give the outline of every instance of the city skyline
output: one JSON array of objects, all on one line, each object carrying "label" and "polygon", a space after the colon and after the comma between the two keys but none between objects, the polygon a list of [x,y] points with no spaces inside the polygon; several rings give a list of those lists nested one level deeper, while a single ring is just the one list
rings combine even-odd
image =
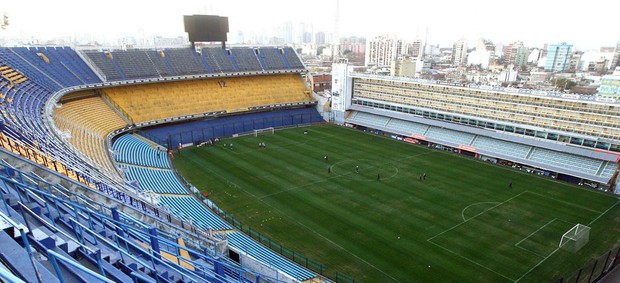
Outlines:
[{"label": "city skyline", "polygon": [[[369,38],[381,34],[391,35],[410,41],[417,38],[424,39],[428,30],[428,44],[439,44],[443,47],[448,47],[463,37],[472,43],[479,38],[487,38],[496,43],[507,44],[514,41],[523,41],[526,46],[533,47],[562,42],[573,44],[577,50],[597,49],[604,46],[615,46],[620,38],[620,33],[611,29],[617,24],[612,17],[601,17],[599,11],[611,5],[600,0],[589,1],[587,5],[576,6],[564,4],[560,1],[541,1],[525,0],[508,7],[499,6],[496,2],[484,0],[465,1],[445,1],[440,4],[425,2],[420,3],[401,0],[386,0],[369,5],[350,0],[339,0],[339,37],[354,36]],[[321,31],[333,35],[336,15],[336,1],[320,0],[312,2],[270,0],[260,1],[183,1],[172,5],[163,1],[127,1],[111,0],[94,5],[72,0],[34,1],[31,6],[11,2],[1,5],[0,12],[9,14],[10,26],[0,33],[2,38],[29,37],[41,40],[63,37],[78,37],[89,36],[98,40],[128,37],[151,37],[156,36],[175,37],[184,35],[182,16],[192,14],[211,14],[229,17],[230,31],[227,38],[233,41],[238,31],[242,31],[247,38],[252,33],[262,33],[272,36],[289,21],[296,27],[300,23],[312,24],[314,33]]]}]

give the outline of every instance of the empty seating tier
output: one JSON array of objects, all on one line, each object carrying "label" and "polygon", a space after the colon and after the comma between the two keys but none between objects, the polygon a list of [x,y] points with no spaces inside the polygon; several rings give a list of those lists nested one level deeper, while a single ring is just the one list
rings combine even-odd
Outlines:
[{"label": "empty seating tier", "polygon": [[202,203],[192,196],[161,196],[160,199],[161,203],[175,212],[176,215],[187,221],[191,220],[193,224],[203,228],[203,229],[222,230],[229,230],[233,228],[213,213],[212,211],[205,207]]},{"label": "empty seating tier", "polygon": [[170,164],[167,155],[167,153],[157,149],[150,143],[140,138],[130,134],[126,134],[119,137],[113,144],[112,148],[114,152],[114,156],[117,162],[132,164],[148,167],[166,168],[170,168]]},{"label": "empty seating tier", "polygon": [[486,137],[482,136],[478,136],[473,145],[476,148],[487,150],[496,153],[501,154],[505,156],[510,156],[523,159],[527,158],[527,154],[530,152],[531,146],[500,140]]},{"label": "empty seating tier", "polygon": [[[125,121],[111,108],[104,101],[101,97],[95,96],[90,97],[66,102],[54,109],[53,117],[57,128],[62,132],[68,132],[69,136],[68,141],[77,149],[109,173],[116,173],[107,155],[108,150],[104,141],[109,133],[126,125]],[[96,94],[92,91],[86,91],[93,95]]]},{"label": "empty seating tier", "polygon": [[299,74],[284,74],[280,75],[220,78],[172,82],[142,85],[134,85],[103,89],[102,91],[136,123],[160,120],[188,115],[220,111],[234,112],[248,110],[248,107],[276,105],[287,103],[308,102],[312,100],[307,93],[308,91],[305,84]]},{"label": "empty seating tier", "polygon": [[140,189],[146,192],[154,192],[160,194],[175,194],[188,195],[187,191],[170,169],[157,169],[146,167],[137,166],[122,164],[118,165],[125,173],[125,178],[130,181],[137,181]]}]

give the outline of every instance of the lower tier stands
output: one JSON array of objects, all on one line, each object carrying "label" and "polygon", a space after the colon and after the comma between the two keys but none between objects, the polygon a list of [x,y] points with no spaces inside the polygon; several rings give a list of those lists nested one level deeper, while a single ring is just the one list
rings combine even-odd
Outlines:
[{"label": "lower tier stands", "polygon": [[174,233],[144,224],[115,207],[109,207],[89,198],[73,193],[60,185],[54,185],[35,175],[18,170],[4,162],[0,167],[0,196],[4,205],[0,205],[0,259],[7,268],[0,271],[3,278],[10,278],[9,282],[158,282],[166,283],[195,282],[260,282],[278,282],[278,279],[257,274],[222,256],[224,250],[216,251],[212,241],[221,241],[217,238],[201,239],[183,238]]},{"label": "lower tier stands", "polygon": [[599,169],[602,165],[602,161],[593,159],[555,151],[545,149],[541,148],[534,148],[530,156],[531,160],[540,162],[545,164],[554,165],[560,167],[574,168],[575,169],[592,175],[596,175]]},{"label": "lower tier stands", "polygon": [[309,103],[313,101],[304,82],[299,74],[283,74],[281,75],[273,75],[242,77],[218,78],[139,85],[133,85],[102,89],[102,92],[136,124],[144,122],[156,121],[190,115],[222,111],[230,112],[245,111],[253,107],[266,106],[275,106],[290,103]]},{"label": "lower tier stands", "polygon": [[117,138],[114,142],[112,146],[115,158],[118,162],[131,164],[148,167],[166,168],[170,168],[170,163],[166,152],[154,148],[154,144],[153,143],[135,135],[126,134]]},{"label": "lower tier stands", "polygon": [[426,135],[429,138],[449,142],[453,146],[466,145],[470,145],[473,140],[474,135],[467,133],[449,130],[436,127],[430,127]]},{"label": "lower tier stands", "polygon": [[267,262],[279,270],[294,277],[296,280],[303,281],[311,279],[316,276],[313,273],[280,257],[272,251],[257,243],[245,234],[238,232],[227,233],[230,244],[241,252],[249,254],[263,262]]},{"label": "lower tier stands", "polygon": [[302,108],[299,109],[272,111],[231,116],[212,119],[160,126],[149,128],[144,131],[146,137],[153,140],[163,146],[176,147],[179,143],[183,144],[206,141],[215,138],[228,137],[236,134],[252,132],[254,130],[269,128],[286,127],[312,123],[325,122],[315,108]]},{"label": "lower tier stands", "polygon": [[183,220],[188,221],[206,230],[210,229],[213,230],[229,230],[233,228],[217,216],[202,204],[194,196],[161,196],[160,199],[162,205],[170,209]]},{"label": "lower tier stands", "polygon": [[370,113],[355,111],[346,119],[347,123],[373,128],[401,135],[430,141],[452,147],[473,149],[482,154],[527,164],[531,162],[534,166],[540,167],[549,166],[550,170],[562,170],[570,172],[577,172],[596,180],[609,180],[619,166],[617,162],[606,161],[534,146],[464,132],[450,129],[437,127]]},{"label": "lower tier stands", "polygon": [[123,164],[119,164],[119,166],[124,173],[125,177],[128,181],[137,181],[141,191],[150,192],[154,192],[160,194],[181,194],[185,195],[188,194],[185,188],[170,169],[157,169],[153,168],[129,165]]},{"label": "lower tier stands", "polygon": [[476,148],[486,148],[494,152],[508,156],[513,156],[519,158],[526,159],[528,154],[532,148],[531,146],[500,140],[495,139],[482,136],[478,136],[475,141],[472,145]]}]

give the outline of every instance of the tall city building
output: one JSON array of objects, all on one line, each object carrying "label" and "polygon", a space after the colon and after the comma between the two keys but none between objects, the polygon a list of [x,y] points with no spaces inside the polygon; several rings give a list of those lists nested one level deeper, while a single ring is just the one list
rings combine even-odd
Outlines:
[{"label": "tall city building", "polygon": [[616,46],[614,51],[614,55],[610,66],[610,69],[614,71],[615,67],[620,66],[620,40],[619,40]]},{"label": "tall city building", "polygon": [[423,55],[424,51],[424,47],[423,42],[419,39],[417,39],[412,42],[407,44],[407,49],[406,54],[409,56],[416,58],[421,58]]},{"label": "tall city building", "polygon": [[515,41],[517,42],[510,43],[506,48],[504,52],[504,64],[507,65],[514,64],[512,65],[517,65],[516,62],[515,63],[518,54],[518,50],[519,48],[524,46],[523,42],[521,41]]},{"label": "tall city building", "polygon": [[404,56],[401,58],[392,60],[390,74],[391,76],[406,77],[414,78],[417,71],[422,69],[423,63],[419,57]]},{"label": "tall city building", "polygon": [[367,66],[371,66],[386,67],[391,65],[392,60],[396,59],[400,55],[402,55],[403,47],[403,42],[402,40],[384,35],[381,35],[374,38],[367,42],[367,47],[366,51],[365,64]]},{"label": "tall city building", "polygon": [[285,44],[289,44],[293,43],[293,26],[292,22],[289,21],[284,24],[283,35],[284,42]]},{"label": "tall city building", "polygon": [[547,49],[547,57],[545,65],[545,70],[553,72],[564,72],[568,70],[570,64],[570,60],[572,56],[573,49],[573,45],[565,43],[559,43],[557,44],[550,44]]},{"label": "tall city building", "polygon": [[316,33],[315,34],[315,44],[320,45],[324,45],[326,42],[326,37],[324,32],[320,31]]},{"label": "tall city building", "polygon": [[495,49],[495,45],[493,44],[491,40],[480,38],[478,41],[478,45],[476,46],[476,50],[479,51],[486,51],[490,52],[491,56],[494,55]]},{"label": "tall city building", "polygon": [[465,64],[466,63],[467,55],[467,40],[463,38],[457,41],[453,44],[452,53],[452,65],[455,66],[461,66]]},{"label": "tall city building", "polygon": [[519,46],[516,50],[513,50],[514,62],[513,62],[515,66],[526,66],[528,62],[528,58],[530,53],[530,49],[527,47],[523,46]]}]

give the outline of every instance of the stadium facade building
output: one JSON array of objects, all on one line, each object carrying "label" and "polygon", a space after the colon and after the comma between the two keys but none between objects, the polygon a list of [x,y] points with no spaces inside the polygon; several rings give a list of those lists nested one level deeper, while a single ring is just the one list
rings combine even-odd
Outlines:
[{"label": "stadium facade building", "polygon": [[608,187],[616,173],[620,159],[620,100],[598,97],[585,97],[569,94],[509,88],[502,88],[472,85],[456,85],[424,80],[352,73],[349,66],[344,63],[335,65],[333,69],[333,91],[339,94],[334,103],[335,119],[336,123],[384,132],[405,141],[444,148],[486,160],[528,168],[533,172],[576,183],[594,182],[596,187]]}]

